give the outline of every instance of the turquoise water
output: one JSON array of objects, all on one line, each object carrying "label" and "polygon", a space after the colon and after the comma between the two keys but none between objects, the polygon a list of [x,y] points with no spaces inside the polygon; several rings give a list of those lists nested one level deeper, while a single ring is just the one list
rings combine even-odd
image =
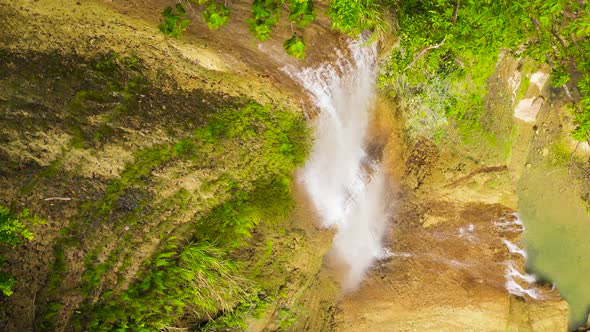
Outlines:
[{"label": "turquoise water", "polygon": [[574,328],[586,323],[590,306],[590,216],[571,183],[567,175],[567,170],[546,172],[540,171],[523,176],[520,184],[519,197],[519,212],[526,228],[523,241],[529,256],[529,269],[541,277],[553,281],[570,306],[570,327]]}]

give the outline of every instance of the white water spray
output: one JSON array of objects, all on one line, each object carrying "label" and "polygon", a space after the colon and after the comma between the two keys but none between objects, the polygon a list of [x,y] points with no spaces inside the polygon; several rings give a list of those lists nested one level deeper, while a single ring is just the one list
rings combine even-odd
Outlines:
[{"label": "white water spray", "polygon": [[502,241],[506,246],[509,250],[510,252],[521,256],[526,260],[528,258],[527,255],[526,251],[519,246],[520,245],[515,244],[510,241],[506,239],[502,239]]},{"label": "white water spray", "polygon": [[[527,295],[536,300],[543,299],[543,295],[533,286],[537,278],[533,275],[519,272],[515,267],[513,261],[505,262],[506,266],[505,275],[506,281],[505,285],[508,292],[515,295],[522,296]],[[500,232],[509,233],[520,233],[524,231],[524,226],[517,213],[512,214],[513,220],[511,221],[504,218],[498,222],[493,222]],[[510,253],[521,256],[526,262],[527,256],[526,251],[520,247],[520,245],[512,242],[502,237],[502,241],[508,249]],[[522,284],[526,285],[523,288]]]},{"label": "white water spray", "polygon": [[387,205],[385,201],[385,177],[379,164],[370,160],[364,149],[370,112],[375,104],[376,52],[375,47],[362,45],[361,42],[353,42],[350,46],[352,62],[341,55],[336,65],[323,65],[318,68],[308,69],[292,74],[311,94],[320,111],[315,123],[315,139],[313,152],[301,172],[300,176],[321,218],[323,225],[327,227],[334,226],[338,229],[333,244],[333,251],[349,268],[343,285],[345,289],[351,290],[358,286],[367,271],[376,260],[388,255],[383,246],[382,241],[386,230],[387,212]]}]

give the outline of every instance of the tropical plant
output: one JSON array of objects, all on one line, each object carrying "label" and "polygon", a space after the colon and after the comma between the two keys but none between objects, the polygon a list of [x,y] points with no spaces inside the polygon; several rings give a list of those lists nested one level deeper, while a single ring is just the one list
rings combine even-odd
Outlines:
[{"label": "tropical plant", "polygon": [[303,38],[296,35],[293,36],[293,37],[285,41],[283,46],[287,54],[296,58],[301,59],[305,57],[305,52],[306,46],[303,40]]},{"label": "tropical plant", "polygon": [[[30,240],[33,238],[33,234],[24,223],[27,222],[42,223],[41,219],[34,215],[31,215],[28,209],[23,209],[20,213],[15,214],[8,208],[0,205],[0,245],[7,245],[10,247],[14,247],[20,243],[22,239]],[[13,293],[12,289],[17,282],[11,274],[4,272],[0,272],[0,290],[4,295],[9,296]],[[5,258],[0,254],[0,267],[2,267]]]},{"label": "tropical plant", "polygon": [[314,12],[314,5],[312,0],[293,0],[289,2],[289,7],[290,13],[288,17],[289,21],[297,25],[302,28],[306,26],[314,20],[316,16]]},{"label": "tropical plant", "polygon": [[264,41],[270,38],[270,34],[274,26],[279,22],[281,15],[283,0],[253,0],[252,5],[252,18],[247,21],[250,31],[258,41]]},{"label": "tropical plant", "polygon": [[[252,0],[251,10],[252,14],[250,18],[246,20],[249,30],[256,40],[263,41],[269,39],[274,28],[279,22],[283,13],[284,7],[288,7],[288,21],[300,28],[304,28],[317,18],[313,0]],[[378,2],[374,0],[331,0],[326,14],[333,20],[333,27],[355,37],[364,30],[385,31],[386,25],[383,16],[384,7]],[[218,4],[212,0],[185,0],[187,4],[196,2],[203,6],[202,13],[203,18],[211,30],[217,30],[221,27],[226,25],[229,19],[229,9],[223,4]],[[172,13],[172,8],[168,7],[162,14],[166,19],[160,27],[162,32],[175,38],[179,38],[181,33],[189,24],[188,20],[182,18],[185,13],[182,3],[176,5],[177,13]],[[305,44],[302,37],[295,35],[284,42],[284,48],[287,54],[299,59],[305,56]]]},{"label": "tropical plant", "polygon": [[246,281],[237,275],[237,266],[227,257],[224,251],[207,242],[190,243],[181,250],[172,238],[163,251],[147,262],[148,272],[117,299],[111,292],[104,295],[105,301],[102,305],[94,308],[84,320],[89,320],[88,330],[97,331],[108,331],[120,329],[130,329],[138,331],[159,330],[174,323],[175,317],[184,313],[191,313],[196,318],[212,314],[220,309],[230,310],[239,299],[245,299]]},{"label": "tropical plant", "polygon": [[217,30],[221,27],[227,25],[229,18],[230,10],[223,4],[218,4],[212,1],[207,5],[207,9],[202,12],[202,16],[204,20],[208,25],[209,29],[213,30]]},{"label": "tropical plant", "polygon": [[188,26],[190,24],[190,20],[186,19],[182,19],[186,12],[182,3],[177,3],[175,6],[176,12],[171,7],[167,7],[161,14],[164,18],[164,22],[158,26],[161,32],[174,38],[179,39],[182,33]]},{"label": "tropical plant", "polygon": [[[543,1],[539,0],[516,1],[502,0],[463,1],[447,0],[397,0],[387,3],[397,15],[397,33],[400,37],[399,47],[393,51],[390,61],[381,78],[381,85],[398,95],[403,92],[407,98],[413,98],[441,80],[446,82],[438,86],[449,87],[441,101],[451,107],[442,107],[449,118],[463,121],[478,122],[481,106],[473,107],[471,100],[481,99],[485,93],[485,80],[492,73],[500,50],[507,49],[518,55],[525,55],[542,62],[546,62],[552,67],[553,75],[552,81],[555,86],[563,86],[566,91],[571,71],[582,72],[582,79],[578,81],[578,88],[583,95],[582,100],[574,109],[575,124],[574,137],[579,140],[587,140],[590,118],[585,100],[587,95],[584,75],[590,72],[590,63],[587,59],[590,51],[590,26],[588,22],[590,15],[582,2],[558,0]],[[456,68],[452,73],[448,73],[449,63]],[[353,16],[350,12],[343,9],[343,13]],[[433,113],[442,114],[439,110]],[[465,89],[466,83],[470,89]]]},{"label": "tropical plant", "polygon": [[[309,132],[304,118],[299,114],[253,103],[241,107],[222,110],[210,116],[207,125],[196,130],[192,136],[182,139],[175,144],[155,146],[136,154],[134,163],[127,166],[118,180],[113,181],[107,188],[104,199],[92,206],[106,217],[117,199],[130,186],[137,185],[137,179],[149,177],[151,170],[178,159],[203,164],[221,160],[226,146],[243,146],[242,161],[249,163],[246,169],[225,173],[207,185],[217,188],[216,195],[223,197],[205,213],[194,218],[185,233],[187,239],[180,241],[172,237],[144,265],[138,279],[123,293],[101,288],[103,276],[115,266],[117,251],[112,251],[106,260],[98,260],[98,251],[91,252],[85,261],[87,270],[82,276],[84,294],[99,298],[97,304],[86,300],[75,320],[82,330],[107,331],[119,329],[142,330],[158,330],[174,325],[179,317],[197,322],[217,317],[215,326],[240,326],[247,315],[253,314],[264,305],[255,298],[258,294],[256,282],[244,278],[244,272],[234,260],[233,252],[246,244],[256,226],[261,223],[269,224],[288,215],[293,206],[288,180],[295,167],[302,164],[309,149]],[[184,189],[171,204],[185,208],[192,194]]]}]

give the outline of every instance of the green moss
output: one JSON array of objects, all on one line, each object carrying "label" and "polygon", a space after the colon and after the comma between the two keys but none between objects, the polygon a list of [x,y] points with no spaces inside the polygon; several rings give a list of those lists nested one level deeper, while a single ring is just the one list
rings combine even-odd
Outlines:
[{"label": "green moss", "polygon": [[76,93],[73,99],[81,102],[88,101],[99,103],[104,103],[108,101],[109,99],[106,95],[100,92],[94,91],[89,91],[81,90]]},{"label": "green moss", "polygon": [[52,302],[47,305],[48,310],[47,311],[43,317],[43,323],[41,324],[41,328],[46,329],[51,329],[55,326],[52,322],[55,317],[58,313],[60,309],[64,307],[63,303],[57,302]]},{"label": "green moss", "polygon": [[530,76],[526,74],[523,74],[523,77],[521,82],[519,88],[515,101],[516,102],[517,102],[522,99],[525,95],[527,91],[530,84]]},{"label": "green moss", "polygon": [[512,125],[512,129],[510,137],[504,141],[503,148],[503,154],[505,158],[505,160],[509,160],[512,158],[512,154],[513,148],[515,142],[518,138],[518,133],[519,129],[517,124]]},{"label": "green moss", "polygon": [[56,158],[58,159],[53,160],[47,168],[39,173],[40,176],[44,177],[51,178],[55,177],[58,173],[60,169],[62,164],[62,160],[60,158]]},{"label": "green moss", "polygon": [[[119,144],[124,139],[120,128],[165,130],[171,139],[165,143],[144,147],[133,153],[133,159],[115,180],[89,179],[90,187],[83,188],[77,215],[62,229],[53,249],[54,259],[43,294],[39,294],[38,326],[50,327],[57,317],[47,303],[61,303],[63,282],[76,273],[83,275],[72,292],[85,297],[71,325],[81,330],[89,328],[89,319],[96,311],[100,329],[127,321],[130,328],[140,328],[143,321],[151,327],[183,315],[187,306],[200,306],[198,320],[219,312],[236,314],[257,295],[255,282],[246,278],[241,266],[236,263],[235,248],[244,246],[256,226],[262,223],[270,224],[289,213],[292,206],[288,179],[295,167],[303,162],[310,145],[310,133],[301,114],[297,114],[237,98],[206,94],[202,91],[164,93],[156,89],[136,71],[138,63],[112,54],[75,74],[63,72],[64,65],[55,66],[55,73],[60,79],[45,78],[43,91],[57,90],[56,105],[50,105],[51,127],[68,133],[73,137],[64,151],[69,148],[98,150],[104,142]],[[138,275],[128,275],[125,269],[138,257],[136,233],[145,231],[146,240],[166,239],[176,232],[182,237],[168,266],[161,254],[172,251],[165,244],[143,265]],[[203,171],[202,188],[194,190],[178,188],[171,196],[163,196],[171,180],[155,175],[164,173],[173,177],[194,170]],[[74,183],[75,172],[61,174],[61,158],[57,158],[43,174],[43,169],[34,175],[36,185],[52,184],[58,180],[66,184]],[[192,304],[187,296],[198,292],[182,279],[188,271],[212,280],[210,286],[197,289],[204,297]],[[120,284],[126,284],[132,279],[128,296],[144,308],[129,306],[120,289],[106,290],[112,287],[110,278],[115,272]],[[83,272],[76,266],[68,266],[70,252],[75,246],[91,252],[85,259]],[[195,248],[203,248],[201,259],[188,262],[181,257]],[[232,276],[237,284],[225,284],[225,274]],[[162,284],[170,295],[161,301]],[[216,302],[220,295],[225,300]],[[222,294],[232,287],[233,291]]]},{"label": "green moss", "polygon": [[47,284],[47,292],[52,295],[56,295],[61,285],[63,275],[68,271],[66,266],[65,259],[64,245],[58,242],[54,245],[53,249],[54,261],[51,267],[51,272]]},{"label": "green moss", "polygon": [[94,63],[92,67],[98,73],[107,76],[111,76],[115,74],[119,67],[118,64],[119,55],[113,52],[113,53],[106,54],[102,56]]},{"label": "green moss", "polygon": [[83,129],[78,125],[73,125],[71,128],[71,132],[72,138],[69,143],[69,146],[75,148],[79,149],[83,149],[86,148],[88,140],[87,136]]},{"label": "green moss", "polygon": [[161,166],[168,161],[175,155],[172,148],[165,146],[156,146],[151,148],[139,151],[135,155],[135,162],[126,166],[119,179],[115,180],[108,185],[103,199],[96,203],[94,207],[98,212],[99,215],[107,215],[113,209],[113,205],[117,200],[124,193],[126,189],[141,185],[147,180],[154,169]]},{"label": "green moss", "polygon": [[103,276],[115,263],[117,259],[119,254],[119,250],[114,250],[109,256],[106,262],[102,263],[96,261],[98,253],[96,252],[90,253],[85,260],[85,265],[87,269],[82,276],[82,291],[85,296],[89,295],[91,290],[92,290],[98,286]]},{"label": "green moss", "polygon": [[548,146],[549,152],[546,160],[551,166],[560,167],[569,167],[570,162],[570,158],[572,151],[572,149],[566,145],[563,141],[558,141]]}]

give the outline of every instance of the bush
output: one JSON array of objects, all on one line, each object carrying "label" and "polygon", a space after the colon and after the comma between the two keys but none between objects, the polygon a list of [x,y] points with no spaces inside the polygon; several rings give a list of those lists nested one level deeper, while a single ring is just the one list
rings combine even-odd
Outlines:
[{"label": "bush", "polygon": [[[401,91],[407,98],[413,98],[423,90],[432,90],[441,80],[448,89],[442,93],[441,106],[427,114],[442,115],[441,109],[446,109],[447,118],[460,121],[478,121],[481,107],[471,107],[473,100],[480,99],[485,95],[485,79],[492,74],[500,49],[509,49],[515,54],[528,56],[538,61],[549,63],[553,70],[553,85],[562,87],[570,78],[570,72],[576,70],[587,76],[590,71],[590,63],[587,59],[590,51],[590,26],[587,22],[590,15],[581,2],[557,0],[497,1],[488,0],[467,2],[450,0],[396,0],[389,3],[397,14],[398,32],[400,39],[399,49],[395,50],[381,78],[381,86],[389,89],[394,95],[399,96]],[[590,109],[584,105],[588,95],[587,82],[583,77],[577,85],[583,96],[581,103],[574,108],[576,128],[573,133],[575,140],[587,140],[590,126]],[[460,70],[445,71],[445,63],[462,65]],[[434,98],[427,98],[427,105]]]},{"label": "bush", "polygon": [[365,30],[373,30],[377,28],[384,28],[385,24],[382,18],[382,13],[383,9],[380,4],[372,0],[331,0],[326,14],[332,19],[332,27],[350,35],[356,36]]}]

